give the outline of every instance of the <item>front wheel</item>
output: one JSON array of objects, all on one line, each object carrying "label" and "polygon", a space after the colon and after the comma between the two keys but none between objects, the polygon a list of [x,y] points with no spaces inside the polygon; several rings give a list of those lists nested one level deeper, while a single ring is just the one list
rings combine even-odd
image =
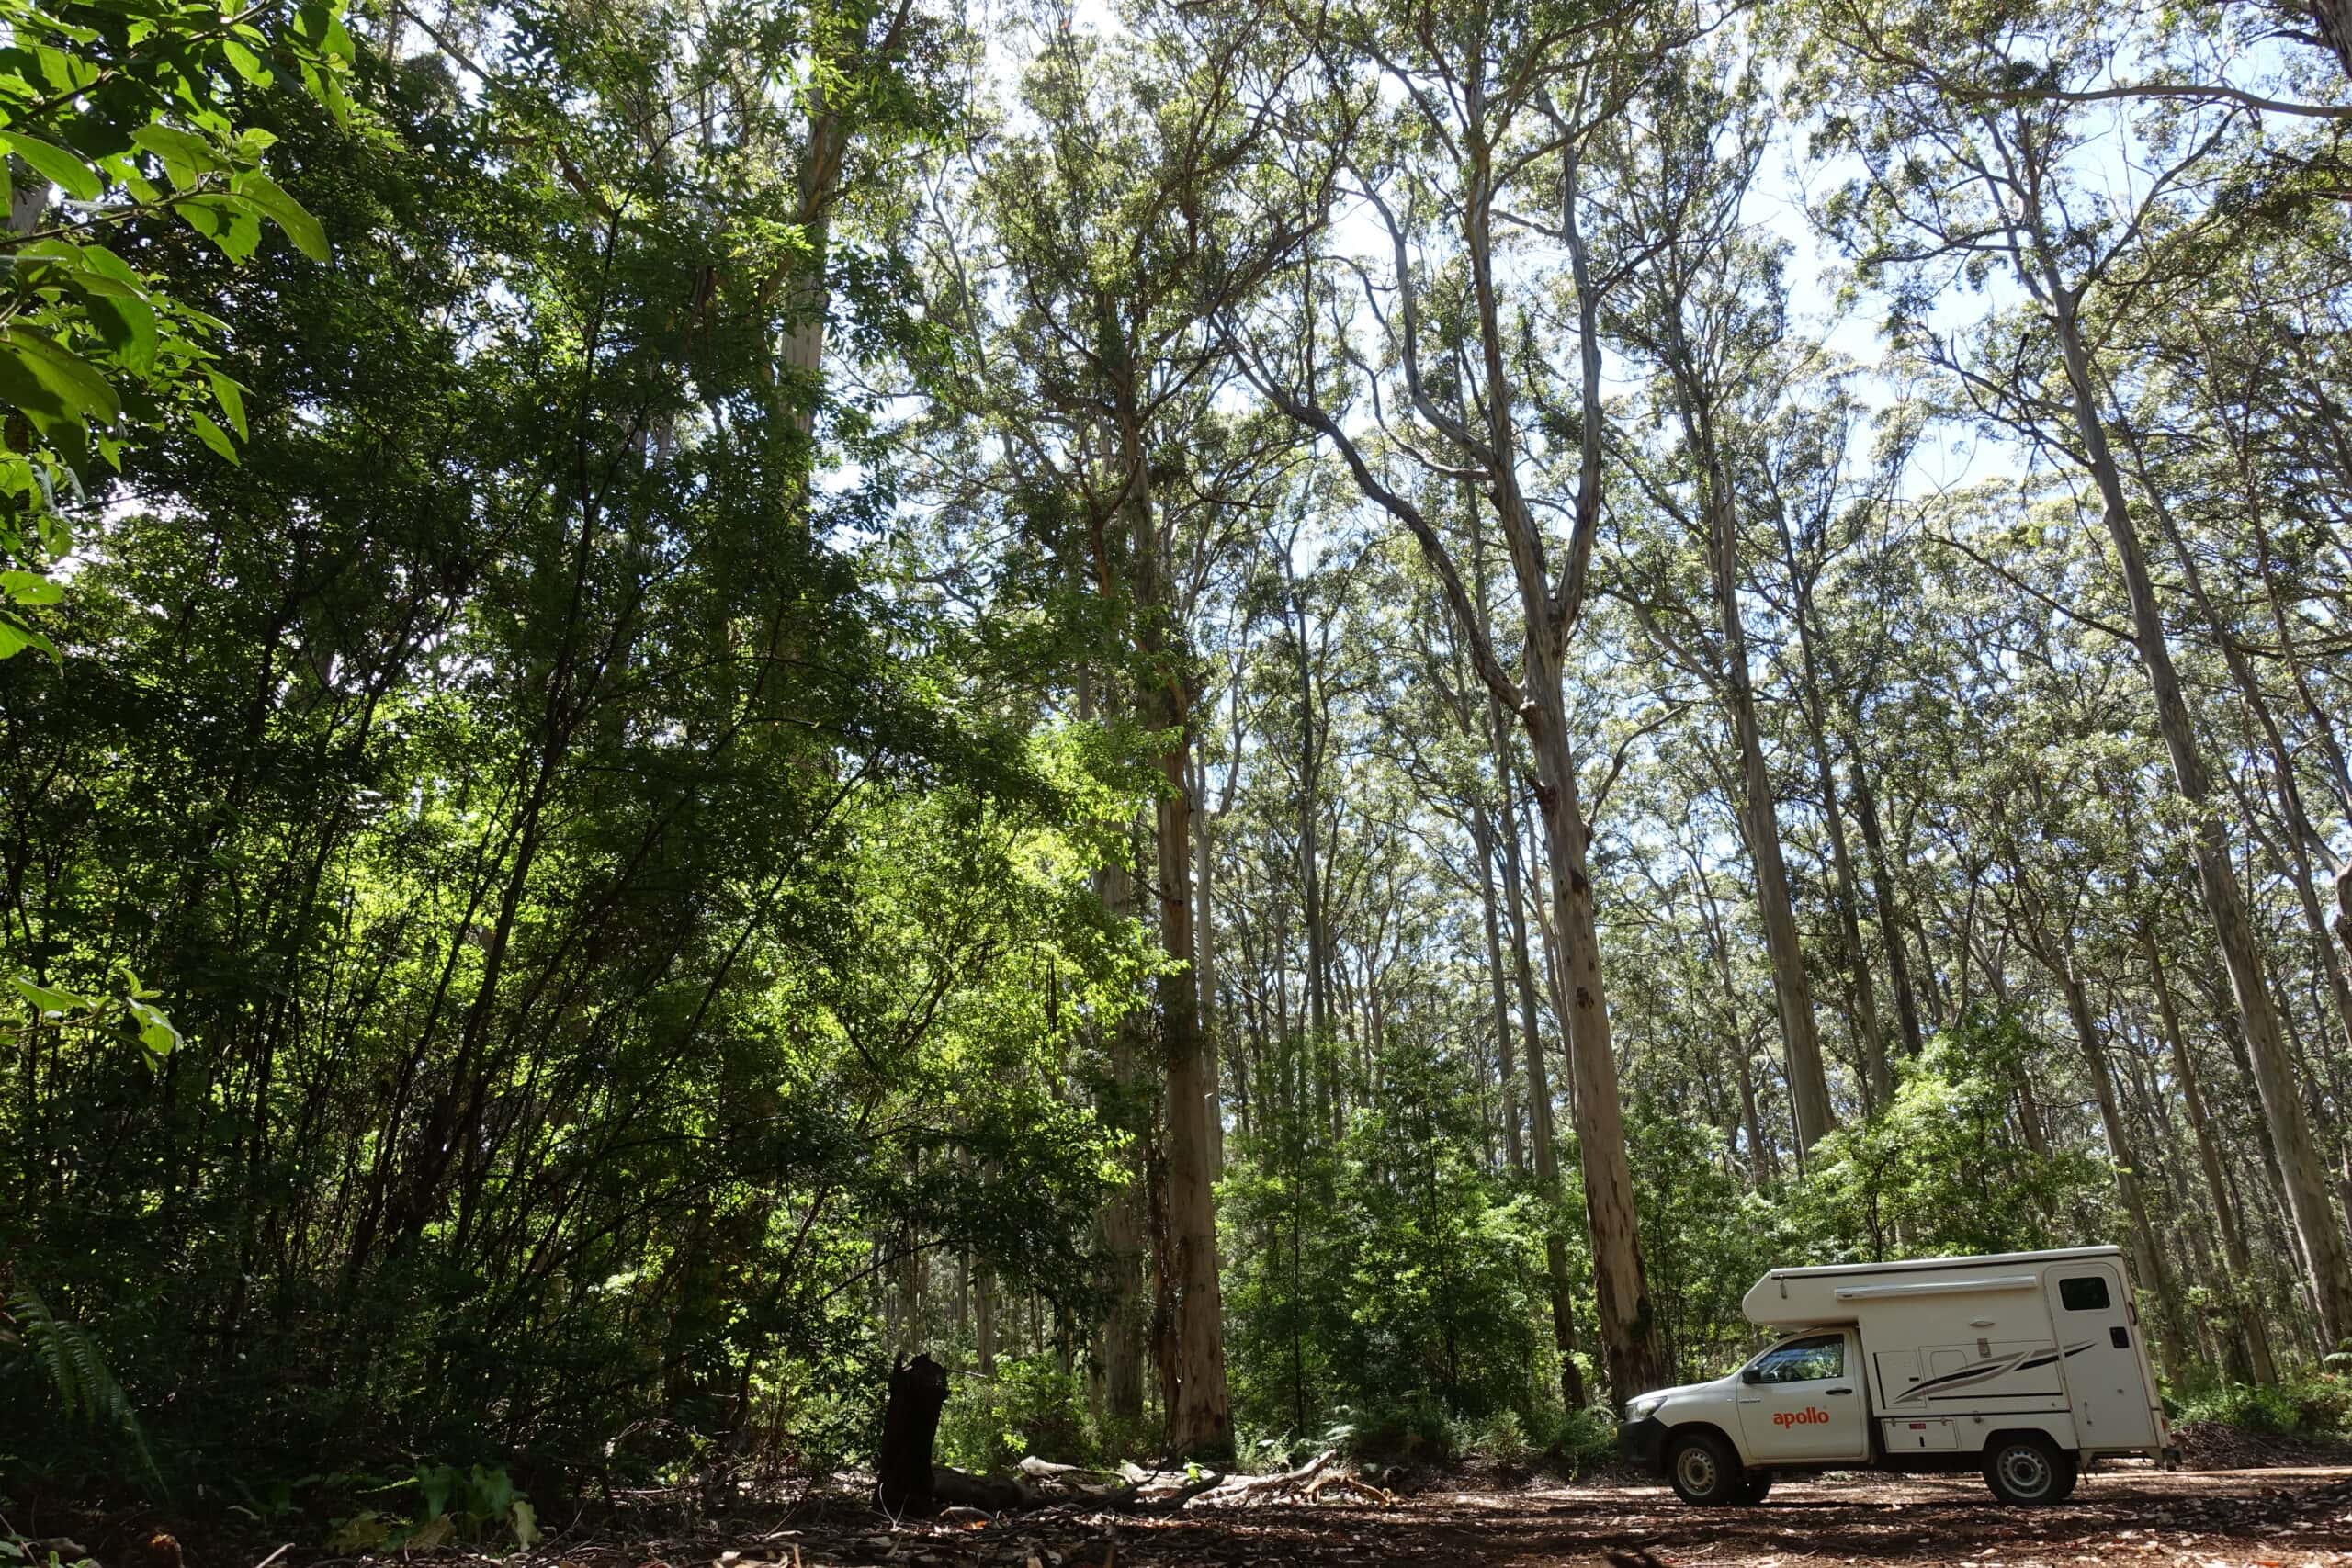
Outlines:
[{"label": "front wheel", "polygon": [[1667,1474],[1673,1488],[1685,1502],[1700,1506],[1716,1506],[1736,1501],[1742,1487],[1742,1468],[1723,1439],[1708,1432],[1694,1432],[1679,1435],[1669,1443],[1667,1454]]},{"label": "front wheel", "polygon": [[1751,1469],[1744,1473],[1736,1499],[1740,1505],[1752,1506],[1761,1504],[1769,1494],[1773,1484],[1773,1476],[1769,1471]]},{"label": "front wheel", "polygon": [[1989,1488],[2000,1502],[2014,1506],[2049,1506],[2062,1501],[2073,1492],[2077,1474],[2077,1457],[2040,1434],[2030,1433],[2001,1437],[1984,1450],[1984,1472]]}]

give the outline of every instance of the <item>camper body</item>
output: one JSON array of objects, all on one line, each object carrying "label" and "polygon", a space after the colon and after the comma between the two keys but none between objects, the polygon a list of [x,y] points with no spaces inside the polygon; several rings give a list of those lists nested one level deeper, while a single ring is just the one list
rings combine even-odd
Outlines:
[{"label": "camper body", "polygon": [[1788,1332],[1740,1369],[1718,1380],[1645,1394],[1629,1402],[1620,1440],[1630,1457],[1662,1474],[1686,1500],[1698,1503],[1758,1502],[1776,1475],[1836,1469],[1982,1470],[1996,1497],[2013,1504],[2056,1503],[2070,1493],[2082,1462],[2101,1456],[2166,1453],[2169,1435],[2120,1248],[2103,1247],[1982,1257],[1780,1269],[1768,1273],[1744,1297],[1744,1314],[1760,1326]]}]

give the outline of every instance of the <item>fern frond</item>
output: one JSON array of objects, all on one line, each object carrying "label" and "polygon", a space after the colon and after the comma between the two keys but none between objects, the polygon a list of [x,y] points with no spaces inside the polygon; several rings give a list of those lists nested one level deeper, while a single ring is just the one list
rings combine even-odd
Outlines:
[{"label": "fern frond", "polygon": [[93,1337],[78,1324],[55,1313],[33,1286],[19,1282],[7,1299],[21,1337],[50,1380],[64,1416],[116,1429],[130,1440],[145,1472],[161,1490],[165,1484],[134,1407],[110,1371]]}]

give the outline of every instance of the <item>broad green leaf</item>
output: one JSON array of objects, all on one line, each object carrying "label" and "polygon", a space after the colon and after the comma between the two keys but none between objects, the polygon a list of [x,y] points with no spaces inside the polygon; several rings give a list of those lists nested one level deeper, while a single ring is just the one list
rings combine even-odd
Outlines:
[{"label": "broad green leaf", "polygon": [[234,443],[218,423],[199,412],[190,416],[197,432],[205,444],[232,464],[240,464],[240,459]]},{"label": "broad green leaf", "polygon": [[144,293],[146,286],[140,275],[119,257],[102,245],[85,244],[78,247],[82,258],[90,270],[110,276]]},{"label": "broad green leaf", "polygon": [[103,376],[80,356],[28,328],[0,328],[0,394],[28,412],[50,412],[70,421],[109,423],[120,414],[119,400]]},{"label": "broad green leaf", "polygon": [[452,1538],[455,1529],[447,1513],[439,1513],[415,1528],[401,1543],[403,1548],[423,1551],[434,1550],[447,1544]]},{"label": "broad green leaf", "polygon": [[99,73],[97,66],[89,62],[50,46],[37,44],[32,47],[51,89],[55,92],[77,92],[96,80]]},{"label": "broad green leaf", "polygon": [[17,604],[32,606],[45,605],[58,603],[63,596],[62,585],[36,572],[12,570],[0,572],[0,592]]},{"label": "broad green leaf", "polygon": [[222,48],[232,67],[245,82],[256,87],[267,88],[273,79],[272,74],[249,48],[231,38],[222,41]]},{"label": "broad green leaf", "polygon": [[134,144],[165,160],[200,173],[227,173],[230,167],[210,144],[198,137],[165,125],[154,124],[142,127],[130,134]]},{"label": "broad green leaf", "polygon": [[331,254],[323,230],[317,219],[266,175],[255,172],[240,177],[235,187],[280,227],[301,252],[314,261],[323,264],[329,261]]},{"label": "broad green leaf", "polygon": [[345,1553],[367,1551],[381,1545],[389,1537],[390,1526],[383,1516],[374,1510],[365,1510],[342,1522],[326,1539],[323,1544],[328,1551]]},{"label": "broad green leaf", "polygon": [[163,1010],[135,998],[126,1000],[126,1008],[139,1032],[140,1043],[153,1061],[158,1062],[168,1056],[182,1044],[182,1037]]},{"label": "broad green leaf", "polygon": [[6,660],[28,649],[43,652],[62,668],[62,660],[53,644],[40,634],[6,615],[0,615],[0,660]]},{"label": "broad green leaf", "polygon": [[63,1013],[86,1010],[92,1006],[92,999],[78,994],[42,986],[24,976],[10,976],[10,983],[25,998],[42,1012]]},{"label": "broad green leaf", "polygon": [[519,1551],[527,1551],[531,1550],[538,1536],[535,1508],[527,1499],[517,1499],[512,1506],[510,1513],[511,1523]]},{"label": "broad green leaf", "polygon": [[[88,299],[85,308],[92,324],[119,362],[132,375],[144,378],[154,368],[158,344],[157,318],[153,307],[138,298],[100,297]],[[109,278],[102,281],[110,288],[121,288]]]},{"label": "broad green leaf", "polygon": [[97,175],[81,157],[62,148],[19,132],[0,130],[0,143],[73,198],[85,201],[95,200],[102,194],[103,186]]},{"label": "broad green leaf", "polygon": [[209,194],[186,201],[178,208],[191,226],[208,238],[233,260],[241,263],[250,258],[258,245],[261,232],[257,209],[243,197]]},{"label": "broad green leaf", "polygon": [[207,374],[216,400],[241,440],[251,438],[243,406],[243,388],[232,378],[217,370],[208,370]]}]

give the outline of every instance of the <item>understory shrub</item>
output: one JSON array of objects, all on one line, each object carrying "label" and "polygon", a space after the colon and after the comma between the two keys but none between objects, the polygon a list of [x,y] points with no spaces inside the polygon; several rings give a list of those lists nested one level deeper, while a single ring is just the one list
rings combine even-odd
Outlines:
[{"label": "understory shrub", "polygon": [[1101,1446],[1093,1430],[1080,1379],[1049,1358],[1002,1358],[993,1379],[957,1379],[942,1415],[935,1451],[942,1461],[976,1472],[1008,1469],[1030,1454],[1062,1463],[1092,1463]]},{"label": "understory shrub", "polygon": [[2257,1432],[2286,1436],[2352,1437],[2352,1382],[2332,1372],[2292,1376],[2278,1385],[2224,1383],[2189,1393],[2179,1399],[2177,1420],[2213,1422]]}]

